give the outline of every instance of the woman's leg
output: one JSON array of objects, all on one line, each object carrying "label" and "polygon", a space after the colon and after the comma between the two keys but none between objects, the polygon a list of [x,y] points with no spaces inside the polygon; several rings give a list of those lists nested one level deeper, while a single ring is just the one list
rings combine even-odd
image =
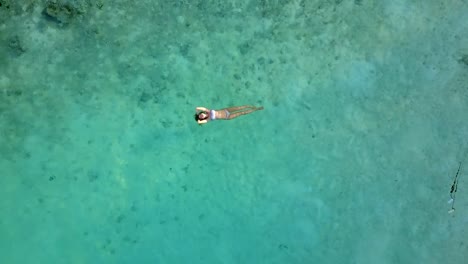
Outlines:
[{"label": "woman's leg", "polygon": [[[262,107],[257,107],[251,106],[247,108],[247,110],[232,112],[228,112],[230,113],[228,118],[227,118],[228,120],[231,119],[235,118],[239,116],[248,114],[258,110],[262,110],[264,108]],[[229,111],[230,110],[226,109],[227,110]],[[244,109],[243,107],[242,109]]]},{"label": "woman's leg", "polygon": [[255,106],[247,105],[243,105],[245,106],[242,106],[230,107],[224,109],[228,111],[231,113],[238,111],[242,111],[250,108],[256,108]]}]

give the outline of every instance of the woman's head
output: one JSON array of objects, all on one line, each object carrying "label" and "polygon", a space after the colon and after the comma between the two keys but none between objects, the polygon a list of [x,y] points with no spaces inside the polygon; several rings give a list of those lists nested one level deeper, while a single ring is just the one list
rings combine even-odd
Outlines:
[{"label": "woman's head", "polygon": [[196,121],[200,121],[208,119],[209,116],[208,113],[207,113],[203,111],[195,114],[195,119]]}]

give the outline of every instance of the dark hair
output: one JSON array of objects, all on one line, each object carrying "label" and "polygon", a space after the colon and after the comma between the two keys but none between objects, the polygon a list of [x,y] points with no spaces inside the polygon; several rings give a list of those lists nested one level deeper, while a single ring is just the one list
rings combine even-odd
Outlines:
[{"label": "dark hair", "polygon": [[[209,117],[207,112],[203,111],[202,111],[198,113],[196,113],[194,117],[195,117],[195,121],[199,121],[208,119],[208,117]],[[203,113],[207,115],[207,117],[203,119],[201,119],[199,115]]]}]

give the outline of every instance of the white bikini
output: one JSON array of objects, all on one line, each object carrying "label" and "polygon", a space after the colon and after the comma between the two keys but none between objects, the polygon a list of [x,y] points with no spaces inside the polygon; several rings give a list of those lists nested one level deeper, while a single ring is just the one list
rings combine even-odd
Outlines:
[{"label": "white bikini", "polygon": [[[216,111],[214,110],[210,110],[210,120],[215,120],[216,118]],[[226,118],[221,118],[224,119],[229,119],[230,115],[230,112],[228,110],[224,109],[224,110],[226,114]]]}]

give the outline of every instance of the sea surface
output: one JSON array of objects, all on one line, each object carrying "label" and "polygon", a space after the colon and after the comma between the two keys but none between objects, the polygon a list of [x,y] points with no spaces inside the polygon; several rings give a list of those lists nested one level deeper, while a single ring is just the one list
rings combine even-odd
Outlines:
[{"label": "sea surface", "polygon": [[[75,0],[0,0],[0,263],[5,264],[145,263],[168,264],[380,264],[399,263],[417,264],[466,263],[468,247],[468,0],[401,0],[172,0],[107,1]],[[246,105],[264,106],[262,110],[230,120],[215,120],[201,126],[194,121],[195,107],[218,109]]]}]

